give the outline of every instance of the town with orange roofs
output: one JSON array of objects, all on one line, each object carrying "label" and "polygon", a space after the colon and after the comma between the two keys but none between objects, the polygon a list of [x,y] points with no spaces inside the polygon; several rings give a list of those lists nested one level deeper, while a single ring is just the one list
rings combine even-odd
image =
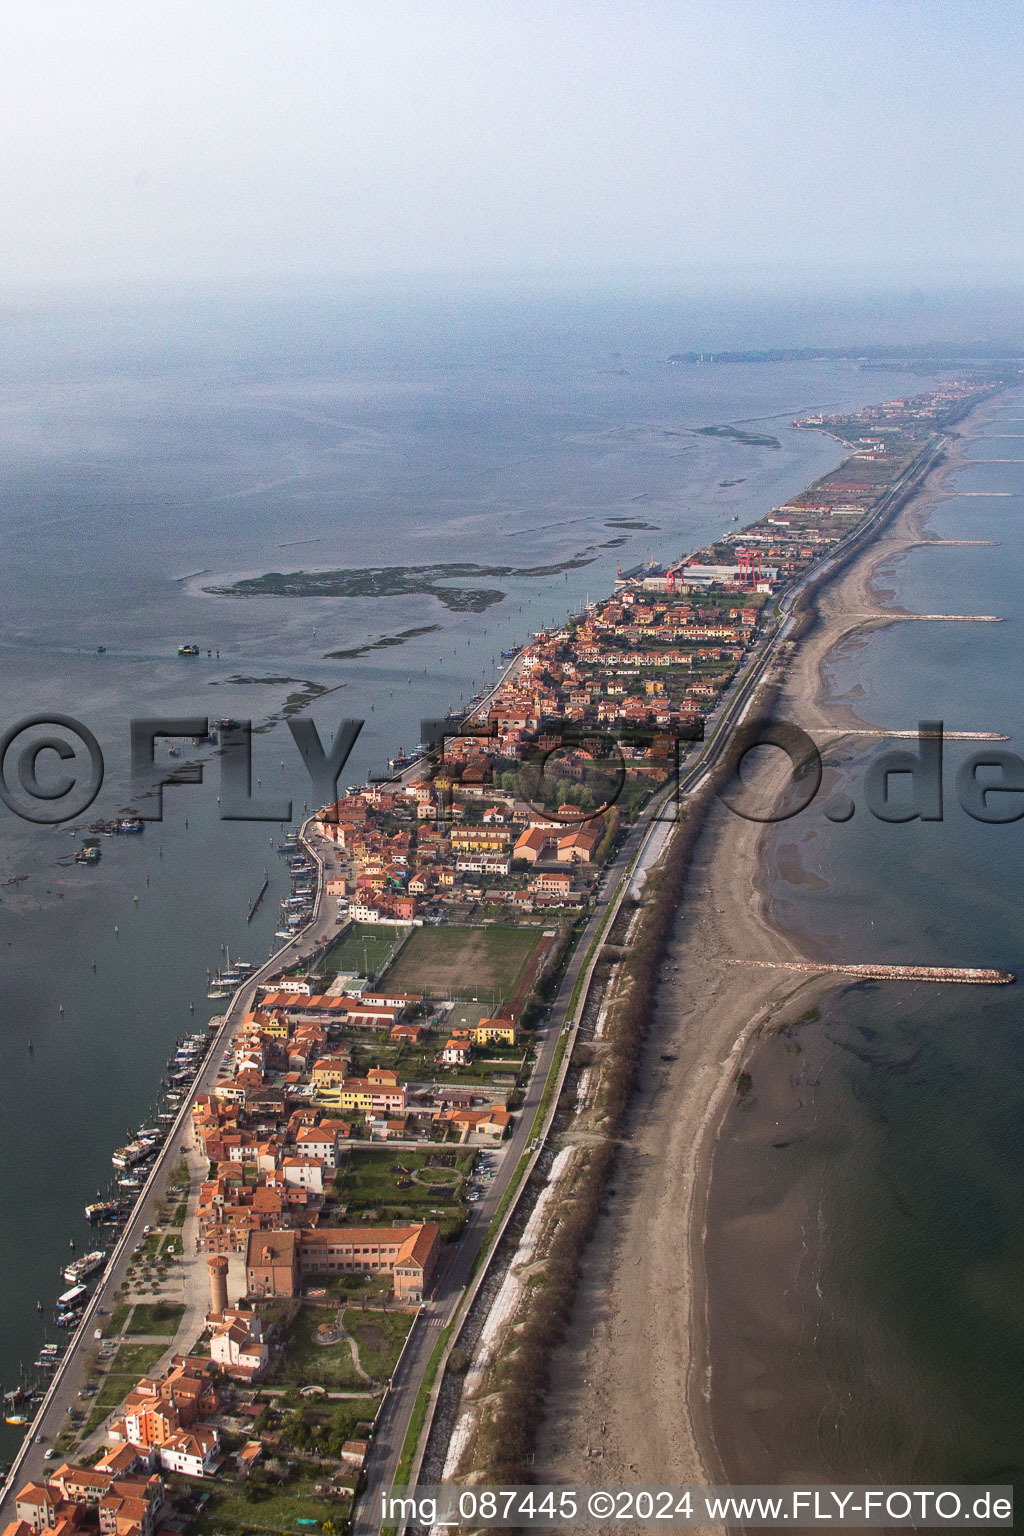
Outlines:
[{"label": "town with orange roofs", "polygon": [[[633,828],[679,782],[680,762],[696,757],[728,695],[780,626],[779,600],[870,517],[946,422],[988,387],[969,379],[846,417],[811,416],[797,425],[833,434],[853,450],[841,466],[755,523],[673,564],[620,571],[613,592],[509,655],[500,681],[387,779],[349,788],[283,844],[295,893],[283,902],[283,947],[274,966],[231,979],[229,1008],[210,1021],[209,1048],[181,1072],[180,1111],[149,1178],[159,1200],[140,1240],[110,1266],[96,1298],[68,1301],[80,1384],[57,1433],[14,1494],[3,1536],[97,1532],[112,1536],[345,1528],[386,1417],[403,1393],[405,1427],[462,1293],[492,1254],[564,1080],[568,1024],[552,1005],[587,936]],[[113,1202],[115,1232],[132,1219]]]}]

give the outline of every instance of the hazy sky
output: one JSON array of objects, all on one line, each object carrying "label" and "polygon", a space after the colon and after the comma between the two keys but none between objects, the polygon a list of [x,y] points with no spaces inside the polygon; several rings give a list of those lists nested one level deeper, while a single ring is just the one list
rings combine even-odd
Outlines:
[{"label": "hazy sky", "polygon": [[923,276],[950,267],[971,275],[1016,275],[1024,252],[1024,9],[1018,0],[673,0],[132,0],[3,0],[0,21],[0,281],[510,269],[734,269],[749,266],[820,272],[853,265]]}]

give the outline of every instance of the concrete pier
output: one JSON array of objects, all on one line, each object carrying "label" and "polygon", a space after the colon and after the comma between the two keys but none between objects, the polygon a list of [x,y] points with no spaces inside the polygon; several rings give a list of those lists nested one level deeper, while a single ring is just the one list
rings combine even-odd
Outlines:
[{"label": "concrete pier", "polygon": [[[865,727],[843,730],[827,729],[817,730],[811,729],[809,735],[826,735],[837,740],[850,736],[867,737],[878,739],[892,738],[917,741],[919,737],[919,730],[902,729],[894,730],[882,728],[869,728]],[[981,741],[988,742],[1007,741],[1011,738],[1005,733],[944,730],[942,734],[943,740],[952,741]]]},{"label": "concrete pier", "polygon": [[983,968],[847,963],[834,963],[799,961],[771,961],[749,960],[734,962],[764,969],[784,970],[810,974],[827,974],[848,975],[863,979],[885,979],[942,983],[981,985],[1006,985],[1015,982],[1015,974],[1006,971]]}]

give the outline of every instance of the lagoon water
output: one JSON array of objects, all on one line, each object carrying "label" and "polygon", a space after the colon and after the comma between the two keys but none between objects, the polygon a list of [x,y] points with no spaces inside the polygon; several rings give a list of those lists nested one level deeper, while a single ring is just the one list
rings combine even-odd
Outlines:
[{"label": "lagoon water", "polygon": [[[3,308],[0,392],[0,721],[55,708],[89,725],[108,760],[105,787],[84,821],[128,806],[128,719],[140,715],[228,715],[276,724],[255,737],[255,776],[302,811],[308,785],[280,710],[307,683],[326,690],[309,708],[325,737],[343,716],[366,721],[341,782],[356,781],[420,738],[419,722],[467,699],[494,674],[498,651],[610,587],[617,566],[676,555],[784,500],[842,457],[838,444],[788,426],[803,409],[854,406],[925,387],[928,379],[832,362],[704,368],[669,367],[666,356],[690,346],[845,344],[884,335],[894,318],[872,304],[760,306],[606,294],[589,299],[424,286],[286,295],[165,294],[33,301]],[[212,766],[204,786],[167,791],[165,819],[137,838],[105,838],[99,868],[75,866],[68,831],[33,827],[0,809],[0,881],[0,938],[0,1382],[9,1386],[37,1355],[70,1246],[87,1242],[82,1206],[110,1181],[110,1151],[148,1115],[174,1038],[210,1017],[204,977],[224,953],[260,960],[269,952],[284,877],[273,851],[277,825],[220,822]],[[467,561],[520,567],[560,563],[581,554],[592,563],[554,576],[484,578],[506,596],[483,613],[452,612],[432,597],[246,601],[208,595],[203,586],[262,571]],[[1006,729],[1017,699],[979,699],[974,665],[945,712]],[[969,958],[1005,965],[1013,902],[998,921],[974,911]],[[1016,659],[1011,628],[937,638],[988,667],[994,644]],[[1009,567],[966,550],[955,563],[1002,612],[1010,603],[989,584]],[[899,334],[915,339],[952,333],[947,314],[915,306],[899,318]],[[739,422],[779,439],[775,449],[693,434],[695,426]],[[398,646],[338,662],[325,654],[430,625],[438,628]],[[945,952],[942,919],[921,912],[914,959]],[[1009,902],[1016,832],[994,833]],[[974,527],[1013,517],[1008,504],[966,504]],[[998,1176],[978,1148],[972,1177],[998,1203]],[[994,1005],[1008,1060],[1015,1046],[1012,1001]],[[876,641],[920,646],[921,665],[938,654],[934,632]],[[961,1093],[981,1104],[989,1083],[962,1066]],[[267,865],[273,883],[255,922],[244,918]],[[984,910],[1000,901],[980,865],[974,883]],[[17,1433],[0,1425],[0,1457],[9,1457]],[[179,641],[199,644],[199,658],[178,659]],[[623,517],[648,528],[609,527]]]}]

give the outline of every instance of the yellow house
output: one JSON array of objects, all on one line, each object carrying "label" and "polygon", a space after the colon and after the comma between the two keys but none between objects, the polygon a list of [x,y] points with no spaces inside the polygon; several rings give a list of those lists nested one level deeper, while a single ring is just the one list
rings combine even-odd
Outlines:
[{"label": "yellow house", "polygon": [[373,1087],[364,1079],[349,1078],[339,1085],[338,1091],[340,1096],[338,1101],[341,1108],[361,1111],[367,1113],[372,1109],[374,1096]]},{"label": "yellow house", "polygon": [[314,1064],[311,1075],[314,1086],[318,1092],[341,1085],[348,1075],[348,1060],[346,1055],[337,1055],[324,1058]]},{"label": "yellow house", "polygon": [[468,1032],[475,1043],[481,1045],[492,1043],[515,1045],[517,1036],[516,1024],[512,1021],[498,1018],[483,1018],[478,1024],[470,1027]]},{"label": "yellow house", "polygon": [[337,1108],[369,1113],[373,1106],[374,1090],[365,1080],[352,1078],[316,1088],[315,1097],[317,1104]]},{"label": "yellow house", "polygon": [[451,845],[454,852],[473,851],[501,852],[508,847],[510,839],[508,833],[500,827],[476,826],[453,828],[451,835]]}]

